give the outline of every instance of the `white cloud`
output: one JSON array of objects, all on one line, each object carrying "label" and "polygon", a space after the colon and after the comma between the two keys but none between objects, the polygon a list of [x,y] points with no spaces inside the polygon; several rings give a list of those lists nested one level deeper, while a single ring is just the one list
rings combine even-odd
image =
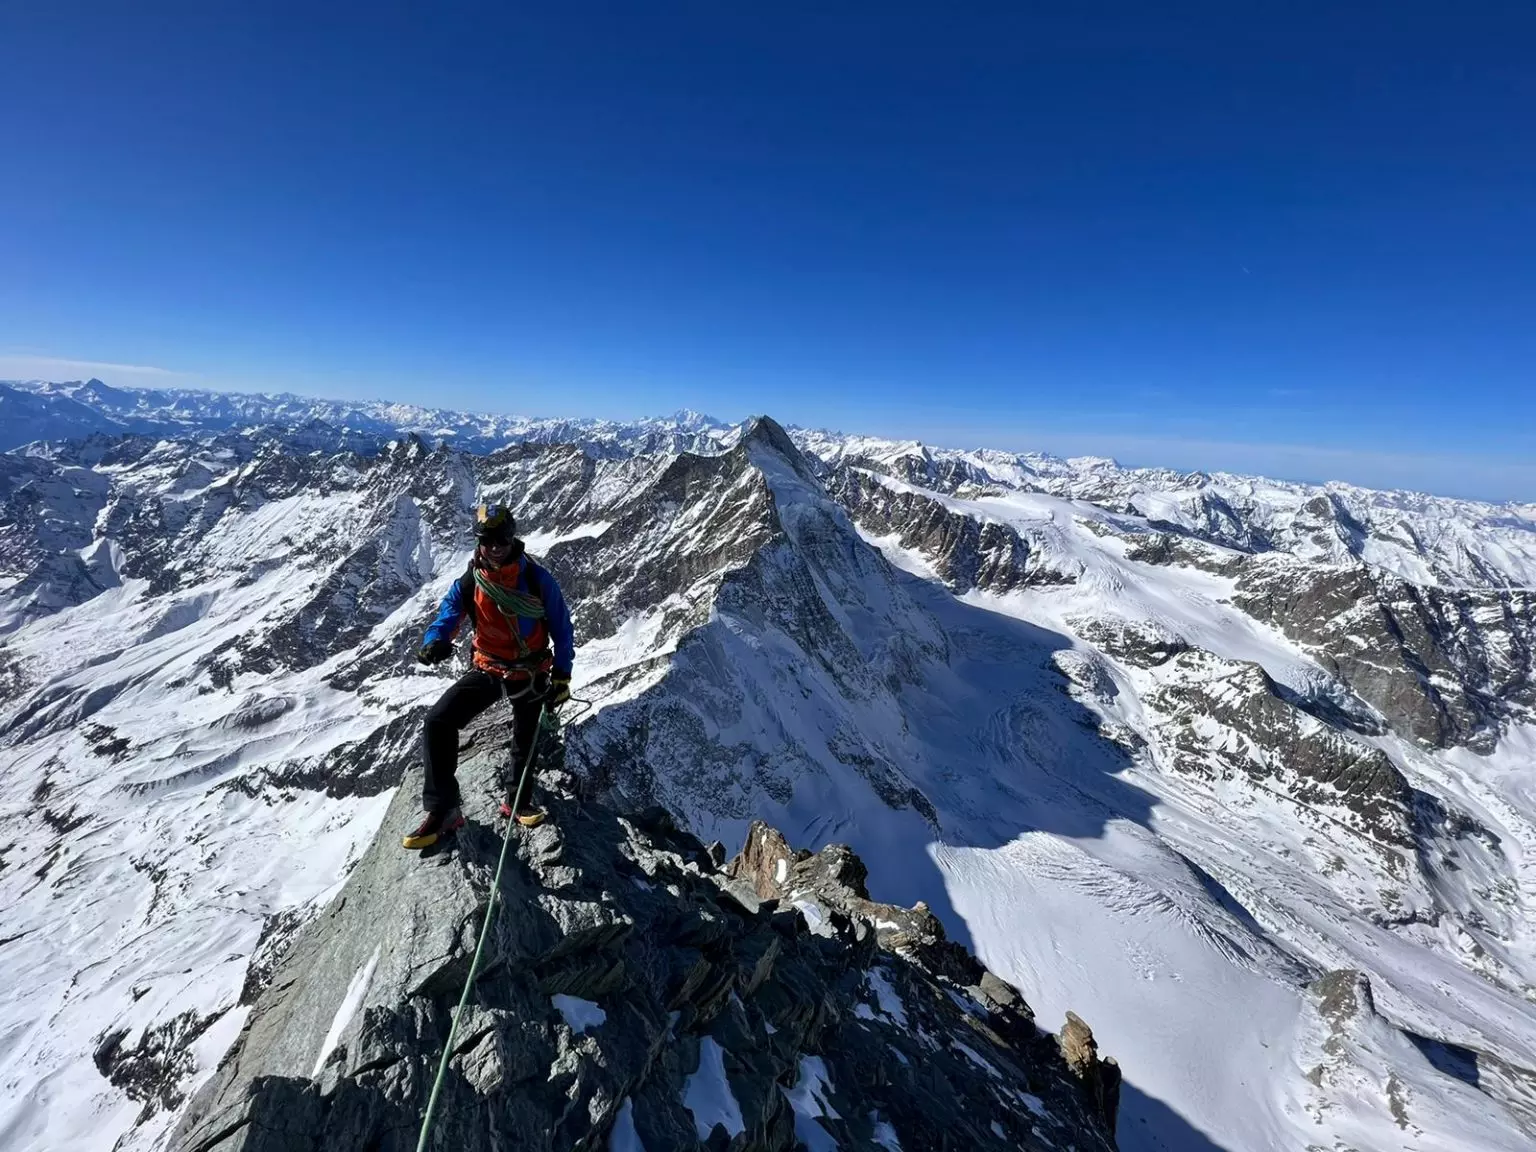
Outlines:
[{"label": "white cloud", "polygon": [[129,384],[189,378],[192,374],[154,366],[136,365],[19,353],[0,352],[0,379],[40,379],[54,381],[99,378],[110,384]]}]

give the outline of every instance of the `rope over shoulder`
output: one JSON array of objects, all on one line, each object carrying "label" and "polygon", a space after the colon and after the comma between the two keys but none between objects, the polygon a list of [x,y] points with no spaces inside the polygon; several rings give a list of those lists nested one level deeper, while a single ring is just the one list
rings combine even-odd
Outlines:
[{"label": "rope over shoulder", "polygon": [[546,619],[546,612],[543,602],[538,596],[503,587],[493,582],[477,567],[474,572],[475,586],[494,602],[503,615],[529,619]]}]

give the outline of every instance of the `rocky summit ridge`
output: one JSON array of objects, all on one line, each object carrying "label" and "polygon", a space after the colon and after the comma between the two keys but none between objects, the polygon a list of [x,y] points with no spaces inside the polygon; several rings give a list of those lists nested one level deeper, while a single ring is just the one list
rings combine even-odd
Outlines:
[{"label": "rocky summit ridge", "polygon": [[[796,853],[776,831],[757,823],[735,860],[679,828],[659,806],[633,815],[577,797],[559,772],[548,776],[550,822],[515,832],[483,964],[458,1033],[428,1147],[465,1150],[563,1149],[1081,1149],[1112,1149],[1120,1070],[1097,1056],[1091,1032],[1074,1016],[1060,1041],[1038,1029],[1020,994],[949,940],[932,913],[869,901],[862,862],[841,845]],[[420,855],[400,850],[395,837],[415,813],[411,789],[400,789],[377,837],[329,908],[284,945],[231,1052],[187,1110],[169,1145],[176,1152],[385,1152],[416,1147],[419,1125],[484,914],[501,843],[494,813],[498,771],[508,755],[504,725],[493,711],[462,767],[470,823],[450,846]]]}]

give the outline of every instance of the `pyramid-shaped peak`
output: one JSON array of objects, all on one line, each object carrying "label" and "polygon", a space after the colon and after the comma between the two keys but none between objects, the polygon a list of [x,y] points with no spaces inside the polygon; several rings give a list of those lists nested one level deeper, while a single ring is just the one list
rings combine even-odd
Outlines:
[{"label": "pyramid-shaped peak", "polygon": [[766,415],[750,417],[746,424],[741,440],[742,444],[758,444],[788,455],[800,456],[799,451],[783,427],[777,421]]},{"label": "pyramid-shaped peak", "polygon": [[769,416],[761,415],[750,418],[747,422],[740,440],[741,448],[750,456],[763,451],[769,452],[783,460],[795,472],[808,481],[815,482],[815,470],[781,425]]}]

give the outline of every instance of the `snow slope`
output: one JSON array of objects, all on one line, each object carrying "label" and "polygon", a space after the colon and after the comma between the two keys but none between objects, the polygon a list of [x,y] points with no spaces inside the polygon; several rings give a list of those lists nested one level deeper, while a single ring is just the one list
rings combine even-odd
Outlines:
[{"label": "snow slope", "polygon": [[[1314,819],[1297,804],[1238,782],[1188,780],[1160,761],[1156,717],[1142,704],[1154,686],[1137,668],[1118,668],[1071,632],[1070,620],[1109,618],[1150,622],[1227,659],[1259,662],[1277,681],[1307,692],[1327,677],[1282,637],[1221,602],[1229,584],[1198,571],[1169,571],[1123,559],[1121,543],[1077,526],[1089,508],[1033,493],[986,507],[1047,542],[1055,567],[1078,566],[1078,581],[1007,596],[972,593],[958,600],[928,579],[926,560],[883,542],[891,570],[851,546],[837,509],[790,469],[764,464],[793,553],[788,572],[764,558],[764,581],[782,580],[800,615],[810,614],[797,560],[810,566],[810,584],[856,652],[830,672],[773,625],[725,613],[691,637],[672,664],[679,700],[728,694],[737,707],[705,727],[701,742],[719,747],[754,732],[760,786],[744,795],[661,766],[692,761],[672,735],[629,752],[672,783],[658,791],[707,833],[732,839],[749,811],[815,841],[846,840],[870,863],[875,897],[942,908],[990,967],[1017,984],[1052,1028],[1069,1007],[1084,1015],[1128,1071],[1121,1135],[1124,1148],[1186,1148],[1196,1133],[1229,1150],[1304,1147],[1323,1118],[1348,1108],[1356,1147],[1396,1147],[1401,1132],[1390,1093],[1344,1095],[1330,1082],[1312,1086],[1308,1051],[1320,1027],[1308,984],[1329,969],[1351,966],[1371,972],[1385,1009],[1402,1027],[1531,1068],[1536,1031],[1527,996],[1532,955],[1523,940],[1503,941],[1507,979],[1494,985],[1445,942],[1459,932],[1484,937],[1477,901],[1430,885],[1410,852],[1335,868],[1334,855],[1360,853],[1355,832]],[[1524,1148],[1532,1137],[1484,1096],[1468,1117],[1465,1085],[1438,1070],[1400,1031],[1398,1083],[1430,1086],[1403,1090],[1419,1147]],[[1373,924],[1367,902],[1405,879],[1446,919],[1438,933]],[[1097,735],[1109,723],[1140,734],[1146,746],[1131,755]],[[1084,666],[1103,677],[1099,694],[1066,697],[1063,667],[1091,684]],[[898,686],[870,684],[859,672],[908,666],[917,674]],[[1490,854],[1478,864],[1502,880],[1517,879],[1520,861]],[[1509,842],[1529,837],[1528,817],[1493,827]],[[932,810],[890,804],[911,787]],[[771,787],[775,771],[794,781],[786,796]],[[834,636],[820,635],[817,648],[835,652]],[[776,602],[771,584],[752,600]]]},{"label": "snow slope", "polygon": [[[481,457],[405,439],[376,452],[337,451],[339,432],[274,430],[59,445],[0,456],[4,774],[0,776],[0,959],[20,977],[0,998],[0,1143],[9,1148],[152,1148],[231,1039],[276,948],[335,891],[415,759],[415,724],[444,681],[409,664],[418,629],[466,558],[465,510],[478,499],[507,499],[574,604],[580,642],[575,689],[598,705],[567,737],[566,762],[623,798],[666,803],[704,836],[738,842],[759,815],[800,843],[849,842],[869,864],[872,896],[907,905],[921,899],[1055,1030],[1069,1008],[1083,1016],[1126,1073],[1120,1140],[1125,1149],[1528,1148],[1536,1130],[1535,958],[1536,730],[1522,701],[1529,681],[1516,587],[1529,583],[1530,511],[1276,484],[1245,503],[1232,478],[1161,478],[1100,463],[953,453],[799,433],[806,454],[766,420],[717,437],[708,456],[619,435],[604,445],[518,443]],[[1431,705],[1477,704],[1478,739],[1419,740],[1403,726],[1402,675],[1373,680],[1339,658],[1352,633],[1254,614],[1255,579],[1292,588],[1354,572],[1409,574],[1468,612],[1446,645]],[[1417,543],[1387,540],[1392,504]]]}]

